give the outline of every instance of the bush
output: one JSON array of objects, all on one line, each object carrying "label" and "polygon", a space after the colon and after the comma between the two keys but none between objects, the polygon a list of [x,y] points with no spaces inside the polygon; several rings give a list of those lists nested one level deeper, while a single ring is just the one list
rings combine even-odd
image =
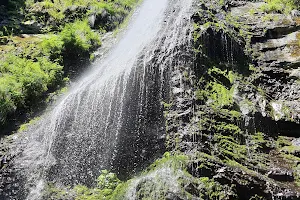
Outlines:
[{"label": "bush", "polygon": [[113,194],[117,187],[121,185],[123,183],[117,178],[116,174],[110,172],[106,170],[101,170],[102,174],[98,177],[97,182],[97,187],[95,188],[89,188],[85,186],[79,185],[75,186],[74,189],[76,192],[76,200],[97,200],[112,199],[111,196]]},{"label": "bush", "polygon": [[[93,0],[15,0],[8,0],[2,8],[4,14],[10,13],[12,17],[20,18],[22,20],[33,20],[41,25],[41,31],[47,32],[55,30],[56,34],[53,32],[44,38],[39,36],[29,39],[16,39],[17,37],[11,40],[13,44],[8,44],[4,41],[5,46],[0,64],[0,126],[6,122],[6,117],[18,110],[27,109],[36,102],[42,99],[43,96],[59,86],[63,81],[63,65],[68,73],[70,60],[74,58],[95,59],[89,53],[101,45],[100,36],[90,28],[87,18],[91,14],[95,14],[101,17],[104,12],[106,18],[94,28],[105,31],[110,30],[118,25],[131,9],[139,0],[109,0],[105,1]],[[14,35],[18,29],[19,23],[15,24],[10,24],[0,28],[0,36]]]},{"label": "bush", "polygon": [[91,30],[87,20],[81,21],[78,20],[73,23],[67,24],[59,35],[60,39],[63,41],[64,47],[64,51],[66,52],[70,52],[75,53],[79,55],[89,52],[91,50],[96,48],[101,45],[100,37],[98,34]]},{"label": "bush", "polygon": [[5,74],[0,77],[0,124],[4,124],[7,116],[10,113],[14,112],[16,108],[16,104],[22,102],[23,98],[22,92],[22,88],[21,84],[17,82],[16,77],[15,77],[11,75]]},{"label": "bush", "polygon": [[40,43],[41,53],[48,57],[51,61],[57,62],[61,62],[62,60],[62,52],[64,48],[64,43],[60,38],[59,36],[53,34],[46,38]]},{"label": "bush", "polygon": [[14,112],[18,108],[25,108],[29,105],[36,102],[49,88],[55,88],[58,84],[62,82],[62,66],[55,63],[50,62],[45,58],[38,58],[37,61],[30,60],[25,58],[21,58],[13,55],[9,55],[0,65],[0,120],[3,125],[8,115]]}]

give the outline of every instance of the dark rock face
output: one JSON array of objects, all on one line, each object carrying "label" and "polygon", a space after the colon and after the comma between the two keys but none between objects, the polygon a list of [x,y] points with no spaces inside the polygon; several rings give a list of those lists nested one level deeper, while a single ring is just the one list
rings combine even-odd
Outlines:
[{"label": "dark rock face", "polygon": [[293,171],[288,170],[279,168],[276,168],[272,169],[267,173],[268,177],[278,181],[286,181],[293,182],[294,180]]},{"label": "dark rock face", "polygon": [[[174,97],[171,101],[172,106],[166,109],[168,144],[169,151],[174,149],[192,157],[187,171],[195,177],[201,178],[206,177],[223,186],[223,191],[228,187],[232,189],[227,193],[226,198],[231,199],[299,199],[300,194],[299,179],[299,160],[298,147],[295,142],[300,135],[299,128],[299,78],[298,74],[300,57],[297,52],[299,41],[299,25],[296,11],[293,11],[291,16],[279,13],[269,15],[259,10],[263,2],[235,1],[228,1],[221,5],[216,1],[203,1],[199,5],[200,11],[191,16],[195,23],[194,44],[196,49],[194,68],[186,68],[178,73],[174,73]],[[176,89],[176,83],[180,76],[183,84],[182,89]],[[261,20],[267,15],[279,20]],[[191,193],[196,195],[199,190],[191,188]],[[250,14],[251,9],[258,12]],[[178,93],[181,98],[177,100]]]}]

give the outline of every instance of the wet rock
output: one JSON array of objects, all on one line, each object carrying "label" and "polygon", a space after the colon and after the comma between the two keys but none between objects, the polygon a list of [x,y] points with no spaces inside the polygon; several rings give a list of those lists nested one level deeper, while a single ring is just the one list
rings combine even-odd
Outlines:
[{"label": "wet rock", "polygon": [[197,187],[197,185],[196,187],[193,183],[189,183],[191,184],[188,184],[185,188],[186,191],[193,195],[198,196],[199,196],[199,191]]},{"label": "wet rock", "polygon": [[37,22],[33,20],[29,21],[27,21],[23,23],[22,22],[23,31],[24,33],[29,34],[36,34],[41,32],[42,26],[42,25]]},{"label": "wet rock", "polygon": [[288,190],[285,190],[274,195],[274,197],[282,200],[298,200],[300,197],[299,193],[297,193],[287,189]]},{"label": "wet rock", "polygon": [[[222,108],[237,112],[243,116],[231,119],[226,114],[222,115],[220,110],[211,109],[206,100],[195,101],[191,95],[183,96],[187,90],[193,90],[193,85],[187,87],[182,81],[182,70],[172,74],[174,87],[173,94],[181,97],[175,99],[172,109],[172,120],[168,121],[168,132],[173,139],[178,141],[176,148],[189,155],[199,151],[207,156],[201,161],[200,155],[187,171],[195,177],[207,177],[212,178],[223,185],[231,185],[236,189],[232,199],[254,199],[258,197],[262,199],[272,199],[278,193],[281,199],[297,199],[298,189],[293,187],[295,179],[292,165],[283,163],[280,159],[270,166],[269,162],[274,155],[268,154],[272,149],[276,148],[273,142],[279,134],[294,137],[299,133],[298,117],[300,88],[296,83],[299,75],[298,71],[300,57],[290,54],[294,48],[290,43],[294,43],[298,36],[299,27],[295,21],[285,14],[273,14],[280,20],[262,20],[264,14],[259,9],[264,3],[260,2],[238,1],[226,1],[225,6],[221,7],[214,1],[204,1],[199,12],[191,17],[199,26],[199,37],[195,45],[199,47],[199,53],[196,58],[195,71],[197,79],[203,78],[205,82],[215,82],[227,88],[231,88],[233,84],[237,84],[234,99],[234,106]],[[208,72],[214,66],[222,71],[231,70],[244,77],[239,81],[234,82],[226,77],[226,72],[222,76],[220,73]],[[236,124],[242,131],[241,136],[233,136],[233,129],[226,130],[229,126],[235,128]],[[235,17],[231,23],[226,17],[229,12]],[[187,185],[191,192],[198,192],[194,185]],[[240,36],[240,31],[248,31],[251,35]],[[238,155],[240,151],[246,151],[245,157]],[[248,72],[250,62],[254,69]],[[264,134],[260,136],[254,134],[260,131]],[[205,85],[199,84],[198,89],[202,89]],[[256,11],[250,15],[249,10]],[[179,92],[178,88],[185,88]],[[229,163],[222,163],[226,159]],[[258,167],[261,163],[265,167]],[[182,114],[182,117],[173,117]],[[254,153],[257,148],[260,152]],[[192,112],[184,113],[190,109]],[[236,26],[239,22],[243,25]],[[245,149],[240,145],[246,145]],[[194,102],[190,104],[185,102]]]},{"label": "wet rock", "polygon": [[67,18],[72,18],[70,19],[74,20],[74,17],[85,14],[87,12],[87,8],[83,6],[72,5],[65,9],[64,13]]},{"label": "wet rock", "polygon": [[294,17],[300,17],[300,11],[298,10],[292,10],[291,12],[291,16]]},{"label": "wet rock", "polygon": [[165,199],[166,197],[166,200],[185,200],[181,198],[176,195],[177,194],[171,193],[170,192],[166,195]]},{"label": "wet rock", "polygon": [[295,138],[294,140],[293,138],[292,144],[295,146],[299,146],[300,148],[300,138]]},{"label": "wet rock", "polygon": [[91,14],[90,16],[89,14],[88,21],[91,28],[94,28],[96,19],[96,14]]},{"label": "wet rock", "polygon": [[267,175],[268,177],[278,181],[289,182],[295,181],[294,180],[293,171],[285,169],[279,168],[274,168],[268,172]]}]

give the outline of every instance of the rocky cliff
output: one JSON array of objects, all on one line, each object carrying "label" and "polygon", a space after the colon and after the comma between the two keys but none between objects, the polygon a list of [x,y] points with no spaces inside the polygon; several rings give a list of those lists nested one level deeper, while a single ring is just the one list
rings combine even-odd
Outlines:
[{"label": "rocky cliff", "polygon": [[[157,160],[150,166],[131,179],[121,183],[112,174],[108,174],[105,180],[112,183],[109,188],[109,199],[159,199],[178,200],[193,199],[282,200],[293,200],[300,199],[300,86],[300,11],[285,8],[285,4],[280,8],[274,8],[262,1],[236,1],[198,0],[193,3],[194,12],[184,22],[193,23],[193,29],[185,25],[187,38],[192,32],[193,38],[183,44],[179,42],[174,47],[176,61],[167,73],[170,94],[161,102],[164,112],[166,133],[163,137],[167,151],[162,158]],[[105,199],[105,192],[101,184],[101,188],[77,190],[77,196],[69,189],[62,193],[61,190],[50,188],[45,195],[48,199]],[[164,57],[154,56],[153,61],[157,66]],[[155,52],[163,52],[162,48]]]},{"label": "rocky cliff", "polygon": [[[180,73],[182,82],[187,89],[183,90],[179,93],[174,93],[174,97],[166,109],[168,142],[171,151],[187,155],[188,159],[185,163],[185,169],[191,176],[191,182],[182,182],[183,189],[193,197],[177,197],[181,199],[300,199],[299,132],[299,50],[300,34],[299,13],[296,9],[288,13],[281,11],[272,11],[265,9],[266,3],[262,2],[238,1],[221,2],[217,1],[201,1],[199,11],[193,15],[194,29],[195,62],[193,68]],[[195,91],[194,95],[188,94],[189,90]]]},{"label": "rocky cliff", "polygon": [[191,18],[194,25],[194,64],[190,66],[184,66],[173,71],[171,77],[172,96],[170,100],[164,103],[166,122],[166,146],[169,151],[161,160],[157,160],[141,177],[129,181],[129,186],[133,199],[166,199],[238,199],[242,200],[265,199],[282,199],[295,200],[300,198],[300,185],[299,98],[299,65],[300,23],[299,10],[276,10],[268,9],[269,4],[259,1],[209,1],[203,0],[194,5],[200,8]]}]

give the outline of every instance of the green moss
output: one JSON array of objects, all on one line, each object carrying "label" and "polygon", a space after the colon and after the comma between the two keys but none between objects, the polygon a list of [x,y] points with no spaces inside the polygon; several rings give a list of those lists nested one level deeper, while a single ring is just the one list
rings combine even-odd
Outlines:
[{"label": "green moss", "polygon": [[127,182],[119,184],[115,189],[114,191],[109,198],[106,199],[117,200],[121,200],[125,199],[125,196],[128,189],[131,181],[127,181]]},{"label": "green moss", "polygon": [[269,13],[290,13],[290,11],[296,8],[298,3],[295,3],[298,1],[292,0],[265,0],[266,4],[264,4],[260,7],[261,11]]},{"label": "green moss", "polygon": [[285,154],[285,153],[281,156],[283,156],[283,158],[289,161],[298,162],[300,162],[300,158],[295,156],[291,154]]},{"label": "green moss", "polygon": [[293,146],[285,146],[281,148],[281,151],[291,154],[295,155],[296,154],[300,154],[300,146],[295,146],[291,145]]},{"label": "green moss", "polygon": [[22,132],[27,130],[29,126],[34,124],[41,119],[39,118],[41,117],[37,117],[31,120],[27,123],[23,124],[19,127],[18,132]]},{"label": "green moss", "polygon": [[248,169],[248,168],[236,161],[231,159],[227,159],[223,161],[229,166],[233,168],[237,168],[241,169],[246,172],[251,173],[252,173],[252,171]]},{"label": "green moss", "polygon": [[294,166],[294,170],[295,182],[298,187],[300,187],[300,165],[298,164],[295,168]]},{"label": "green moss", "polygon": [[199,83],[199,88],[195,93],[196,99],[201,102],[209,105],[215,109],[220,109],[228,107],[232,107],[234,102],[233,99],[233,95],[235,88],[236,87],[232,85],[235,81],[237,79],[237,75],[231,71],[224,70],[220,70],[222,69],[216,67],[212,67],[207,70],[207,73],[208,77],[204,76],[200,78]]},{"label": "green moss", "polygon": [[219,149],[218,153],[221,154],[222,157],[226,157],[230,159],[230,160],[234,160],[241,163],[242,161],[246,160],[247,156],[247,152],[246,145],[241,145],[236,143],[238,142],[232,140],[232,139],[222,137],[222,139],[218,139],[218,145]]},{"label": "green moss", "polygon": [[155,162],[151,164],[146,171],[147,172],[155,170],[158,167],[165,166],[166,164],[171,167],[175,169],[177,168],[181,168],[186,165],[187,161],[188,161],[188,157],[186,155],[174,153],[166,152],[161,159],[158,159],[154,161]]},{"label": "green moss", "polygon": [[234,88],[232,88],[229,90],[221,84],[213,82],[212,82],[207,86],[207,90],[210,92],[206,94],[209,101],[209,105],[210,104],[215,108],[219,108],[228,107],[232,106],[233,102],[233,94]]},{"label": "green moss", "polygon": [[92,62],[95,60],[95,55],[96,54],[92,53],[91,52],[89,60]]},{"label": "green moss", "polygon": [[265,198],[256,194],[249,199],[250,200],[265,200]]},{"label": "green moss", "polygon": [[267,14],[263,16],[262,21],[266,22],[271,21],[273,21],[278,22],[279,20],[279,16],[270,14]]},{"label": "green moss", "polygon": [[173,103],[167,103],[163,101],[161,103],[166,111],[167,110],[168,110],[172,107]]},{"label": "green moss", "polygon": [[242,134],[242,131],[237,125],[231,124],[225,122],[221,122],[215,125],[215,129],[216,133],[221,133],[223,135],[230,135],[231,137],[234,136],[232,137],[237,137]]},{"label": "green moss", "polygon": [[270,141],[265,139],[266,135],[264,133],[260,132],[256,132],[255,134],[250,136],[251,141],[250,142],[253,149],[257,150],[261,150],[267,147],[270,147],[271,146],[271,142]]},{"label": "green moss", "polygon": [[232,120],[232,121],[236,121],[235,122],[241,118],[241,113],[237,111],[233,110],[230,110],[229,113]]},{"label": "green moss", "polygon": [[122,198],[125,193],[125,188],[127,187],[127,183],[121,182],[114,173],[112,173],[106,170],[102,170],[101,175],[97,178],[96,183],[97,181],[97,187],[93,188],[89,188],[83,185],[77,185],[73,188],[59,188],[52,184],[48,184],[44,190],[43,195],[43,199],[51,199],[55,200],[58,199],[65,200],[69,199],[82,200],[122,200]]},{"label": "green moss", "polygon": [[82,185],[77,185],[79,186],[75,186],[74,189],[76,193],[76,197],[75,200],[104,200],[105,198],[105,197],[102,193],[102,191],[96,188],[91,189],[87,187]]},{"label": "green moss", "polygon": [[215,179],[211,179],[208,177],[203,177],[199,178],[199,184],[204,190],[201,194],[201,198],[206,199],[225,199],[227,194],[226,193],[220,183],[219,183],[213,180]]},{"label": "green moss", "polygon": [[279,148],[281,148],[285,146],[291,146],[292,144],[290,140],[289,141],[288,137],[283,136],[279,136],[277,139],[276,143],[276,147]]},{"label": "green moss", "polygon": [[256,67],[255,69],[255,66],[253,64],[249,64],[249,70],[253,72],[257,72],[258,71]]},{"label": "green moss", "polygon": [[59,200],[67,200],[71,197],[75,195],[74,191],[73,191],[69,188],[61,188],[57,187],[53,184],[47,184],[44,189],[42,194],[42,198],[44,199],[53,200],[61,199]]}]

